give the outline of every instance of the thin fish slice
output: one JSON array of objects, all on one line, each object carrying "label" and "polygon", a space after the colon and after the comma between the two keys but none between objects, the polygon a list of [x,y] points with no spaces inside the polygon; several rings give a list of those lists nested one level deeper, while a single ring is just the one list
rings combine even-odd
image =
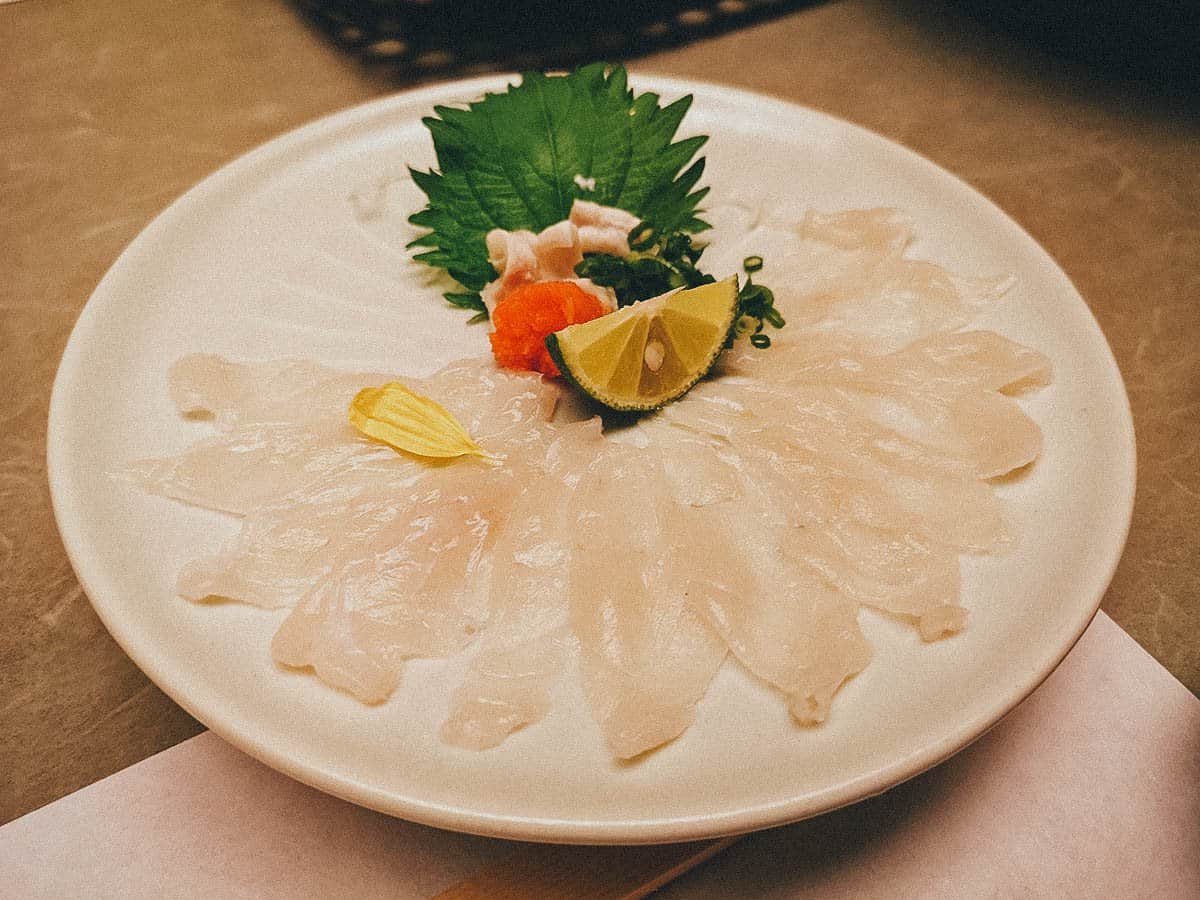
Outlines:
[{"label": "thin fish slice", "polygon": [[928,541],[913,532],[878,529],[843,520],[823,529],[795,529],[789,532],[784,551],[818,571],[828,584],[843,595],[857,602],[914,622],[923,640],[931,641],[960,631],[966,624],[966,611],[959,603],[961,580],[957,553]]},{"label": "thin fish slice", "polygon": [[499,435],[518,436],[530,423],[549,421],[565,390],[559,383],[547,380],[535,373],[519,372],[498,368],[490,357],[455,361],[415,386],[415,390],[435,399],[455,416],[468,433],[483,445]]},{"label": "thin fish slice", "polygon": [[948,412],[948,423],[964,446],[963,455],[970,459],[979,478],[991,478],[1005,475],[1031,463],[1041,455],[1043,439],[1040,427],[1010,398],[992,391],[964,396],[953,403]]},{"label": "thin fish slice", "polygon": [[[175,363],[170,374],[170,393],[182,415],[212,418],[217,426],[226,429],[239,425],[343,420],[349,402],[361,388],[391,380],[392,376],[375,372],[347,372],[304,360],[240,363],[209,354],[192,354]],[[536,375],[497,369],[489,358],[457,360],[427,378],[404,378],[404,383],[413,391],[438,398],[476,437],[502,431],[516,422],[550,418],[562,388]]]},{"label": "thin fish slice", "polygon": [[718,275],[740,270],[743,256],[762,255],[766,265],[755,277],[775,288],[776,304],[787,320],[791,332],[869,335],[896,348],[933,332],[957,329],[970,323],[982,309],[1000,299],[1013,283],[1007,278],[970,279],[959,277],[932,263],[904,255],[912,237],[912,223],[897,211],[883,208],[825,214],[809,209],[797,225],[767,215],[754,217],[753,227],[728,241],[716,242],[704,259]]},{"label": "thin fish slice", "polygon": [[365,558],[370,537],[402,516],[419,485],[434,474],[430,468],[388,452],[370,463],[333,468],[318,479],[246,515],[236,540],[221,552],[193,560],[182,570],[177,588],[179,595],[192,600],[215,598],[233,599],[267,608],[290,607],[345,561]]},{"label": "thin fish slice", "polygon": [[[727,416],[717,431],[731,436],[729,454],[742,457],[740,468],[768,488],[794,527],[783,529],[784,553],[807,564],[842,596],[912,620],[927,641],[963,628],[966,613],[957,602],[960,587],[957,554],[961,550],[994,547],[1006,538],[998,502],[967,461],[915,442],[855,412],[827,388],[799,385],[786,391],[758,383],[721,386],[721,406],[709,403],[704,390],[677,407],[708,406],[699,421],[709,421],[723,410]],[[913,501],[914,485],[927,493]],[[686,411],[671,421],[687,421]]]},{"label": "thin fish slice", "polygon": [[[323,680],[322,668],[333,668],[339,659],[371,660],[382,669],[399,672],[393,664],[397,658],[443,656],[461,650],[486,621],[486,588],[491,571],[486,553],[495,523],[505,516],[517,483],[512,473],[481,467],[471,470],[444,471],[436,485],[417,485],[417,494],[402,504],[403,512],[384,527],[372,532],[346,563],[332,573],[335,586],[347,585],[355,590],[318,590],[303,599],[280,628],[271,649],[277,660],[290,666],[312,666]],[[377,702],[378,681],[347,684],[344,680],[329,682],[370,702]]]},{"label": "thin fish slice", "polygon": [[323,481],[330,472],[340,472],[383,461],[395,452],[358,436],[340,413],[336,420],[314,423],[279,423],[241,426],[198,442],[176,457],[142,460],[132,464],[117,476],[135,482],[146,491],[208,509],[243,516]]},{"label": "thin fish slice", "polygon": [[792,428],[768,428],[747,437],[744,453],[796,520],[815,525],[846,519],[876,528],[913,531],[938,544],[961,551],[985,552],[997,549],[1010,540],[1000,503],[989,487],[967,471],[930,470],[923,474],[911,474],[887,464],[881,452],[856,454],[851,446],[840,452],[807,452]]},{"label": "thin fish slice", "polygon": [[721,386],[724,403],[704,403],[701,419],[690,418],[691,398],[670,414],[671,421],[699,428],[718,418],[717,431],[727,435],[731,451],[747,460],[747,465],[773,479],[775,490],[798,519],[814,525],[845,517],[879,528],[915,529],[930,539],[962,550],[985,551],[999,547],[1009,539],[1000,504],[989,487],[978,480],[970,460],[921,445],[859,413],[843,401],[837,390],[819,386],[726,385]]},{"label": "thin fish slice", "polygon": [[169,376],[170,395],[180,413],[192,417],[211,417],[218,428],[229,429],[239,425],[333,421],[358,388],[386,378],[380,374],[340,372],[306,360],[292,360],[246,363],[234,362],[213,354],[191,354],[174,363]]},{"label": "thin fish slice", "polygon": [[[239,364],[204,355],[185,357],[172,373],[172,389],[182,410],[192,414],[211,413],[226,432],[199,442],[177,457],[137,461],[118,476],[135,482],[149,492],[219,511],[243,515],[320,482],[327,474],[375,464],[395,452],[357,433],[346,421],[347,406],[360,388],[389,378],[375,373],[346,373],[305,362]],[[501,372],[490,361],[478,360],[454,363],[425,380],[407,379],[406,383],[439,398],[473,437],[486,443],[550,417],[562,390],[534,375]]]},{"label": "thin fish slice", "polygon": [[718,275],[740,271],[744,257],[752,254],[762,256],[766,265],[755,278],[776,289],[776,305],[793,328],[813,324],[826,319],[834,307],[859,291],[878,267],[899,259],[911,236],[911,224],[895,210],[875,209],[825,215],[810,209],[799,224],[778,221],[769,216],[739,238],[714,244],[705,254],[705,263]]},{"label": "thin fish slice", "polygon": [[612,449],[603,462],[585,473],[577,489],[569,579],[570,624],[580,644],[580,665],[584,689],[610,751],[618,758],[631,759],[679,736],[694,722],[696,706],[725,656],[726,649],[716,632],[695,613],[669,561],[670,544],[687,543],[694,555],[703,555],[710,538],[701,531],[669,538],[681,526],[676,507],[668,499],[657,454],[632,448]]},{"label": "thin fish slice", "polygon": [[885,359],[874,360],[856,388],[880,398],[894,410],[902,410],[902,429],[915,439],[966,460],[981,479],[999,476],[1031,463],[1042,451],[1041,431],[1036,424],[1008,395],[1045,383],[1050,378],[1050,363],[1043,355],[990,332],[969,332],[956,335],[936,335]]},{"label": "thin fish slice", "polygon": [[401,647],[364,645],[355,631],[355,609],[361,605],[385,601],[403,589],[403,582],[386,573],[379,573],[368,560],[345,566],[322,579],[282,625],[273,638],[270,651],[275,660],[287,666],[312,669],[323,682],[348,693],[365,703],[373,704],[385,701],[399,684],[406,655]]},{"label": "thin fish slice", "polygon": [[539,721],[549,712],[551,705],[550,690],[560,677],[570,638],[569,631],[565,627],[549,631],[510,645],[485,647],[474,657],[467,673],[452,697],[450,714],[440,730],[442,740],[451,745],[477,751],[496,747],[513,733]]},{"label": "thin fish slice", "polygon": [[512,732],[540,720],[550,708],[550,692],[560,676],[568,647],[573,643],[568,626],[567,567],[570,556],[572,513],[569,499],[581,472],[606,450],[608,443],[601,433],[598,419],[554,429],[543,456],[545,469],[529,473],[493,548],[489,617],[479,651],[472,660],[464,680],[454,694],[440,734],[448,743],[477,750],[495,747]]},{"label": "thin fish slice", "polygon": [[744,489],[749,502],[685,510],[680,514],[689,530],[708,535],[705,552],[684,556],[676,553],[687,596],[725,640],[729,649],[750,672],[786,694],[792,715],[801,724],[812,725],[827,719],[833,697],[845,681],[868,665],[872,653],[856,622],[857,605],[827,586],[820,575],[790,557],[780,539],[788,527],[786,517],[772,504],[770,496],[749,479]]},{"label": "thin fish slice", "polygon": [[841,386],[880,393],[916,392],[948,401],[973,391],[995,391],[1026,388],[1046,383],[1050,375],[1050,362],[1043,354],[1018,344],[992,331],[974,331],[936,334],[915,342],[897,352],[864,360],[860,371],[843,368]]},{"label": "thin fish slice", "polygon": [[700,507],[736,499],[740,493],[740,477],[735,458],[722,455],[722,443],[709,436],[693,433],[671,424],[669,420],[659,417],[654,417],[641,422],[639,431],[652,445],[662,448],[663,469],[674,500],[678,505]]},{"label": "thin fish slice", "polygon": [[881,263],[860,284],[847,286],[825,318],[813,327],[825,332],[867,334],[887,341],[895,348],[927,335],[961,328],[971,323],[984,308],[1000,300],[1012,286],[1011,278],[967,279],[959,277],[932,263],[910,259],[899,259]]}]

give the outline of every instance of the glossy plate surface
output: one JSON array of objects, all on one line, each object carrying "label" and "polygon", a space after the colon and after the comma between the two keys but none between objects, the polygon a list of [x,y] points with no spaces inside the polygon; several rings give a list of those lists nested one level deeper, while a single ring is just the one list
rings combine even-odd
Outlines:
[{"label": "glossy plate surface", "polygon": [[1134,488],[1133,428],[1123,385],[1107,344],[1079,294],[1047,254],[1005,214],[961,181],[902,147],[845,122],[779,101],[705,84],[635,75],[634,88],[696,99],[681,132],[712,135],[705,152],[711,196],[749,203],[782,196],[824,210],[884,205],[903,209],[917,222],[916,254],[968,275],[1016,274],[1019,283],[979,324],[1047,353],[1055,365],[1054,384],[1021,401],[1045,431],[1044,455],[1030,471],[999,486],[1021,540],[1008,556],[964,561],[964,604],[972,611],[968,631],[950,640],[923,646],[912,631],[863,611],[863,627],[877,651],[871,666],[842,690],[824,727],[797,729],[779,698],[728,661],[699,707],[696,723],[681,739],[633,765],[613,763],[574,683],[563,687],[552,715],[491,751],[477,754],[442,745],[436,734],[464,660],[413,662],[391,700],[371,708],[271,662],[268,642],[284,614],[231,604],[195,605],[174,596],[176,574],[187,559],[216,550],[238,528],[235,520],[142,493],[106,475],[134,459],[180,451],[208,428],[176,416],[166,393],[167,368],[181,355],[202,350],[245,360],[301,356],[344,367],[422,375],[450,359],[487,352],[486,331],[439,301],[428,270],[408,261],[406,216],[423,203],[405,168],[432,164],[432,147],[420,120],[435,104],[469,100],[505,83],[495,78],[454,83],[382,99],[289,133],[223,168],[174,203],[131,244],[97,288],[75,328],[55,382],[49,426],[49,472],[57,521],[79,579],[108,628],[143,671],[198,719],[247,753],[306,783],[363,805],[426,824],[502,837],[563,842],[625,843],[682,840],[751,830],[804,818],[885,790],[960,750],[1028,695],[1058,663],[1092,619],[1127,536]]}]

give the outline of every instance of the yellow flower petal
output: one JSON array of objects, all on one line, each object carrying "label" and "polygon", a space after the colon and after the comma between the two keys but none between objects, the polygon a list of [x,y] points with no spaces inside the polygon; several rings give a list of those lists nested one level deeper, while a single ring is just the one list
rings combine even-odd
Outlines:
[{"label": "yellow flower petal", "polygon": [[349,421],[364,435],[387,444],[397,450],[427,458],[446,459],[469,455],[488,457],[450,412],[431,399],[415,393],[399,382],[391,382],[378,387],[365,388],[357,393],[349,406]]}]

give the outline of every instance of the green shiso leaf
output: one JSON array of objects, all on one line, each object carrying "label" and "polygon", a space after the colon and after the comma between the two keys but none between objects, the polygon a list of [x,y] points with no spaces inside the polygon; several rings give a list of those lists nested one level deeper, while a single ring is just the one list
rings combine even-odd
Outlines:
[{"label": "green shiso leaf", "polygon": [[[497,275],[487,259],[485,236],[492,229],[539,231],[567,218],[576,198],[625,209],[661,233],[698,232],[710,227],[697,216],[697,207],[708,189],[694,189],[704,170],[704,158],[693,159],[708,137],[700,136],[674,141],[675,134],[692,101],[690,95],[663,107],[653,92],[633,96],[624,67],[594,62],[567,75],[523,74],[521,83],[460,108],[440,106],[424,122],[433,138],[438,168],[428,171],[410,170],[415,183],[428,196],[425,208],[410,217],[410,223],[429,230],[408,245],[426,249],[414,258],[445,270],[467,290],[445,294],[449,303],[472,310],[485,310],[478,292]],[[594,191],[577,183],[594,180]]]}]

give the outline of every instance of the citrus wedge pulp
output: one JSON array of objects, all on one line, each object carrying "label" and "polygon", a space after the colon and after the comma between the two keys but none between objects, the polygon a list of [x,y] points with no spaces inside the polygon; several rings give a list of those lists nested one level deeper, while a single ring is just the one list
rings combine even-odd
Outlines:
[{"label": "citrus wedge pulp", "polygon": [[738,286],[736,276],[725,280],[667,294],[632,305],[596,319],[563,329],[546,337],[546,347],[563,375],[585,394],[614,410],[643,411],[654,410],[683,395],[712,368],[719,356],[736,321],[738,312]]}]

